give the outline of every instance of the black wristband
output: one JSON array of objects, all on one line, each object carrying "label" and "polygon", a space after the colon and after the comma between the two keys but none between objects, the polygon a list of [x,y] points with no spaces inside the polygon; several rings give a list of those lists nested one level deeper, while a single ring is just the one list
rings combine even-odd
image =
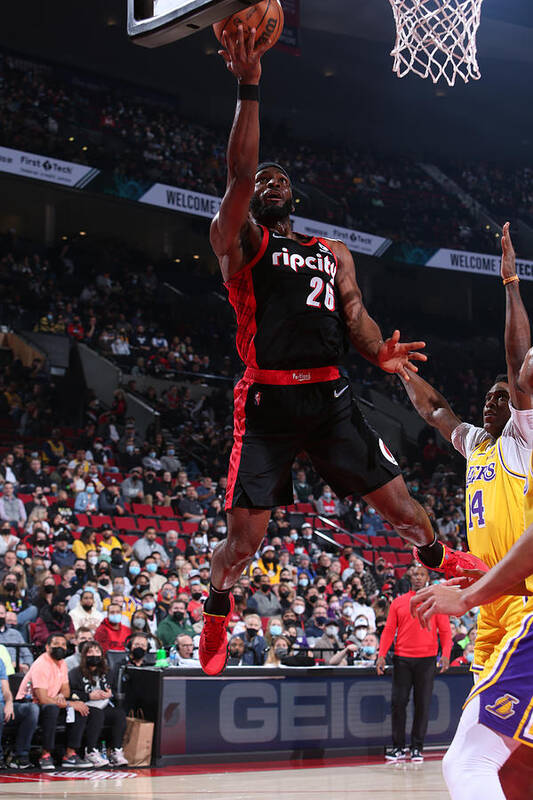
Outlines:
[{"label": "black wristband", "polygon": [[239,84],[238,89],[238,99],[241,100],[255,101],[259,102],[260,97],[259,90],[259,86],[254,84]]}]

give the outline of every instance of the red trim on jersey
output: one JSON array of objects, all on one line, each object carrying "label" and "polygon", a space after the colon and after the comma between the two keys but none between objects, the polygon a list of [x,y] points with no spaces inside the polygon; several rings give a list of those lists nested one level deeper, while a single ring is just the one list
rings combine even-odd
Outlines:
[{"label": "red trim on jersey", "polygon": [[305,369],[283,370],[265,370],[249,367],[245,370],[244,379],[251,382],[274,385],[296,385],[329,381],[338,379],[340,375],[338,368],[334,367],[325,367]]},{"label": "red trim on jersey", "polygon": [[228,289],[230,302],[235,309],[237,322],[236,347],[243,362],[248,366],[257,367],[256,353],[254,340],[257,332],[257,325],[255,316],[257,307],[251,270],[264,255],[269,241],[269,230],[263,227],[263,237],[260,248],[254,258],[227,281],[225,285]]},{"label": "red trim on jersey", "polygon": [[335,261],[336,266],[338,267],[338,260],[337,256],[332,248],[326,239],[322,238],[318,238],[318,242],[319,242],[330,251]]},{"label": "red trim on jersey", "polygon": [[245,376],[236,385],[234,391],[234,443],[231,454],[228,473],[225,506],[225,510],[232,509],[233,497],[242,454],[243,438],[245,433],[246,421],[245,409],[247,397],[251,383]]},{"label": "red trim on jersey", "polygon": [[261,259],[265,252],[269,241],[269,230],[263,226],[258,226],[262,228],[263,234],[260,247],[256,255],[252,259],[252,260],[241,267],[224,283],[225,287],[229,290],[233,280],[239,276],[246,270],[251,269]]}]

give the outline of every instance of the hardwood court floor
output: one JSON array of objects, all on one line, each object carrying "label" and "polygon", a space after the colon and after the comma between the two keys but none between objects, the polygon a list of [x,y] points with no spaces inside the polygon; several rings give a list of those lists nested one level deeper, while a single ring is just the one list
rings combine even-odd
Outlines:
[{"label": "hardwood court floor", "polygon": [[194,800],[249,800],[253,796],[278,798],[282,800],[363,800],[450,800],[442,778],[440,758],[431,758],[420,765],[389,765],[356,761],[352,765],[287,768],[273,769],[271,765],[255,765],[247,771],[229,766],[205,767],[199,773],[189,768],[169,768],[162,770],[107,772],[77,773],[67,776],[66,772],[56,773],[48,776],[15,774],[0,777],[0,798],[74,798],[78,800],[168,800],[172,798]]}]

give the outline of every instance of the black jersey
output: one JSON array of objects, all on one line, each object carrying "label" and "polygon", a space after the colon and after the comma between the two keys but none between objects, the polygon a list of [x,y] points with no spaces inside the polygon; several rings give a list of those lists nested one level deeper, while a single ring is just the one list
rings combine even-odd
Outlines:
[{"label": "black jersey", "polygon": [[347,350],[347,337],[336,281],[338,264],[336,256],[325,240],[312,237],[305,241],[299,241],[276,234],[263,227],[263,236],[260,248],[254,259],[225,283],[237,317],[237,350],[246,366],[274,370],[289,370],[336,365]]}]

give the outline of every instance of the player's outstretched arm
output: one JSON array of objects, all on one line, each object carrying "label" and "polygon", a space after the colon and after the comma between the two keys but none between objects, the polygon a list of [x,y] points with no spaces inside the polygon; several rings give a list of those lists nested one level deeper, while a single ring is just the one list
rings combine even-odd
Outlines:
[{"label": "player's outstretched arm", "polygon": [[501,243],[502,249],[501,276],[504,282],[506,298],[505,346],[508,377],[512,405],[518,409],[524,410],[532,407],[532,398],[531,387],[529,383],[521,380],[521,368],[527,353],[531,346],[531,336],[529,318],[521,297],[516,270],[516,257],[510,234],[510,222],[505,222]]},{"label": "player's outstretched arm", "polygon": [[340,293],[344,316],[350,340],[355,349],[365,358],[387,372],[399,374],[407,382],[411,373],[417,372],[418,368],[413,361],[427,361],[426,355],[416,352],[426,346],[424,342],[400,343],[400,331],[395,331],[389,339],[384,340],[379,326],[369,315],[363,303],[361,292],[356,279],[355,267],[352,255],[344,244],[335,242],[335,251],[338,258],[337,286]]},{"label": "player's outstretched arm", "polygon": [[[259,98],[253,99],[254,88],[246,89],[247,96],[238,99],[234,120],[227,151],[227,165],[228,171],[226,191],[220,208],[211,225],[210,238],[213,249],[219,260],[223,276],[226,281],[258,251],[261,240],[261,229],[249,220],[249,205],[254,189],[259,153]],[[268,48],[269,40],[255,48],[255,28],[246,38],[240,25],[237,38],[233,40],[224,30],[223,37],[224,50],[219,51],[231,73],[237,78],[241,94],[243,86],[258,87],[261,75],[261,57]]]},{"label": "player's outstretched arm", "polygon": [[490,602],[503,595],[514,594],[513,589],[533,574],[533,524],[525,532],[501,561],[479,580],[464,590],[460,590],[452,584],[463,579],[454,579],[446,585],[439,584],[428,587],[417,593],[411,600],[411,612],[417,614],[422,624],[427,626],[432,616],[439,613],[452,615],[460,617],[470,609]]},{"label": "player's outstretched arm", "polygon": [[430,384],[418,375],[412,375],[408,382],[402,379],[404,386],[413,405],[421,417],[430,425],[438,429],[444,438],[450,441],[452,432],[462,422],[455,414],[446,399]]}]

